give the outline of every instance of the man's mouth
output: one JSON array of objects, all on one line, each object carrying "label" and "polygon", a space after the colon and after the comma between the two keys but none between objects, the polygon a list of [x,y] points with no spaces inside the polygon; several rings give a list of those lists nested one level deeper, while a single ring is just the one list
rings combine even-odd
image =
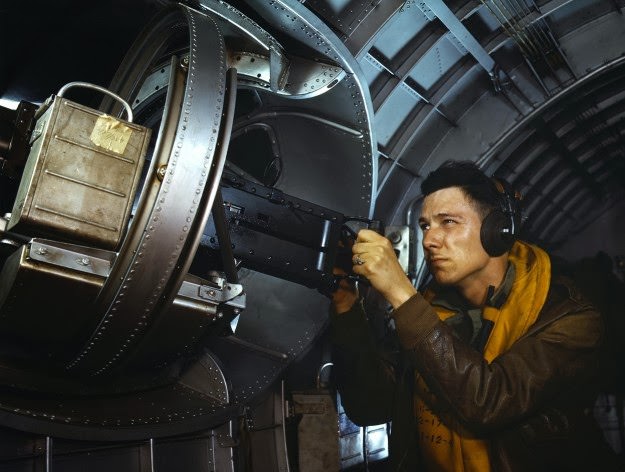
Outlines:
[{"label": "man's mouth", "polygon": [[447,260],[447,258],[441,257],[431,257],[428,262],[429,267],[433,269],[438,268],[439,268],[444,265]]}]

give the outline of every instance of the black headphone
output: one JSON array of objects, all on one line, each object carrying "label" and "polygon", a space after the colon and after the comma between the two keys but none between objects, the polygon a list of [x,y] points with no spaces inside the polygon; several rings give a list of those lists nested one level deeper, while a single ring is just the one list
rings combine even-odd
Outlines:
[{"label": "black headphone", "polygon": [[510,184],[502,179],[492,177],[491,181],[498,196],[499,207],[492,210],[483,220],[480,231],[481,243],[488,255],[492,257],[498,257],[510,250],[515,240],[517,239],[521,220],[520,215],[520,202],[522,198],[520,193],[512,188]]}]

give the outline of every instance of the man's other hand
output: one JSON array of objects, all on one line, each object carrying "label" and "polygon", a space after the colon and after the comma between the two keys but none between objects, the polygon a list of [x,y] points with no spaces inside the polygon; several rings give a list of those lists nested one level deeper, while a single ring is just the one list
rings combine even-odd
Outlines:
[{"label": "man's other hand", "polygon": [[[344,313],[350,310],[358,298],[358,293],[353,282],[345,278],[340,278],[336,289],[332,294],[332,302],[338,315]],[[343,276],[347,275],[341,268],[334,268],[333,273],[336,275]]]}]

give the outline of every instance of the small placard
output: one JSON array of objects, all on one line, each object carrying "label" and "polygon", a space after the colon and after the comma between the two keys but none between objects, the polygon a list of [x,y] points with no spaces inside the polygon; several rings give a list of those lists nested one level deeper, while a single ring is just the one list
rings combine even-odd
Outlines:
[{"label": "small placard", "polygon": [[116,119],[108,115],[102,115],[97,120],[92,131],[90,138],[94,144],[107,150],[119,154],[123,154],[132,134],[132,130]]}]

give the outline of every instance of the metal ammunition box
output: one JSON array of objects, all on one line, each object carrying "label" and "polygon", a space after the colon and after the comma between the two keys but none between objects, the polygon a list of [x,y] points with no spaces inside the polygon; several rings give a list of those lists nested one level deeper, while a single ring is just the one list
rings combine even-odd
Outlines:
[{"label": "metal ammunition box", "polygon": [[59,96],[52,96],[50,105],[38,118],[31,140],[31,148],[8,226],[13,231],[32,236],[56,236],[63,239],[107,249],[116,248],[120,243],[128,222],[151,132],[148,128],[112,117]]}]

